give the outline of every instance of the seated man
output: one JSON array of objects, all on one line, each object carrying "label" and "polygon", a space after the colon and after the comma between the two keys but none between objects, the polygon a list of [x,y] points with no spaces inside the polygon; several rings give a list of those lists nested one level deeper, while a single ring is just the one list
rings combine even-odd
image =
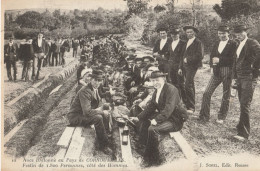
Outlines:
[{"label": "seated man", "polygon": [[[93,70],[92,74],[90,74],[91,80],[90,78],[90,83],[86,86],[83,87],[79,90],[70,107],[70,110],[67,116],[68,119],[71,126],[86,126],[94,124],[100,149],[106,154],[111,154],[112,150],[108,147],[109,142],[108,139],[107,131],[105,130],[109,130],[109,124],[108,120],[109,116],[109,112],[107,110],[101,111],[102,108],[98,108],[100,105],[101,99],[99,94],[98,89],[103,80],[103,75],[102,71],[97,70]],[[88,79],[88,78],[85,73],[84,79]]]},{"label": "seated man", "polygon": [[148,166],[160,164],[158,147],[159,145],[159,138],[161,134],[170,132],[174,131],[178,131],[182,129],[184,121],[187,119],[187,115],[186,110],[182,107],[181,102],[177,88],[170,84],[166,82],[166,74],[159,71],[154,71],[151,75],[150,79],[153,84],[154,88],[156,89],[153,95],[151,100],[144,110],[136,117],[129,118],[135,122],[139,121],[141,125],[140,130],[139,138],[139,142],[145,146],[144,161]]}]

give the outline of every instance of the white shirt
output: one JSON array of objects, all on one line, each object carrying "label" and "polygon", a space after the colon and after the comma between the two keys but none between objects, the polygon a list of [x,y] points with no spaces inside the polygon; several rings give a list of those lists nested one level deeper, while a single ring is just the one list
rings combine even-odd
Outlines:
[{"label": "white shirt", "polygon": [[189,39],[187,43],[186,49],[192,44],[196,37],[192,37],[194,38]]},{"label": "white shirt", "polygon": [[236,52],[237,56],[237,58],[238,58],[246,42],[248,38],[247,36],[243,41],[241,41],[238,47]]},{"label": "white shirt", "polygon": [[160,50],[162,50],[167,41],[167,37],[166,39],[161,39],[160,44]]},{"label": "white shirt", "polygon": [[38,47],[42,47],[42,39],[38,39]]},{"label": "white shirt", "polygon": [[176,39],[178,40],[173,41],[171,47],[172,45],[172,51],[174,51],[178,44],[180,40],[181,39]]},{"label": "white shirt", "polygon": [[223,51],[229,40],[230,39],[228,39],[224,41],[220,41],[218,48],[218,52],[221,54]]},{"label": "white shirt", "polygon": [[96,99],[97,98],[99,101],[100,97],[98,91],[98,89],[93,88],[95,95],[96,96],[97,95]]},{"label": "white shirt", "polygon": [[163,87],[164,85],[165,84],[161,85],[162,86],[158,89],[157,90],[156,95],[156,99],[155,99],[158,104],[158,101]]}]

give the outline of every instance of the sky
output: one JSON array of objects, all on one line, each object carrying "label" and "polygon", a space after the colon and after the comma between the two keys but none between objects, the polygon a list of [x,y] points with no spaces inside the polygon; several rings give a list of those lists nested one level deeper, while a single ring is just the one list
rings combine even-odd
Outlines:
[{"label": "sky", "polygon": [[[115,8],[123,10],[127,8],[126,1],[120,0],[2,0],[2,6],[5,10],[18,9],[42,8],[50,8],[71,9],[96,9],[99,7],[101,7],[105,9],[115,9]],[[150,5],[154,6],[158,4],[163,4],[167,1],[165,0],[151,0]],[[222,1],[220,0],[203,0],[204,5],[205,4],[214,4],[219,3]],[[190,0],[176,0],[176,5],[180,5],[182,4],[189,3]]]}]

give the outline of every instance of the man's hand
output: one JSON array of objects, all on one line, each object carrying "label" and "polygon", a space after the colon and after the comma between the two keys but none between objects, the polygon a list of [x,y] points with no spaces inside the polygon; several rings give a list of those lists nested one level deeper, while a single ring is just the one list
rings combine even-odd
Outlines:
[{"label": "man's hand", "polygon": [[179,68],[178,73],[181,77],[182,75],[183,74],[181,69],[180,70]]},{"label": "man's hand", "polygon": [[114,91],[111,87],[109,91],[111,95],[115,95],[115,89]]},{"label": "man's hand", "polygon": [[137,87],[133,87],[128,91],[131,93],[136,92],[137,91]]},{"label": "man's hand", "polygon": [[138,104],[142,102],[142,99],[137,99],[139,100],[136,100],[132,103],[134,104]]},{"label": "man's hand", "polygon": [[138,122],[140,120],[136,117],[130,117],[129,120],[134,122]]},{"label": "man's hand", "polygon": [[157,125],[157,123],[155,119],[151,120],[151,125],[155,125],[153,126]]},{"label": "man's hand", "polygon": [[104,115],[107,116],[110,114],[108,110],[103,110]]},{"label": "man's hand", "polygon": [[184,62],[186,65],[187,61],[187,58],[184,58]]},{"label": "man's hand", "polygon": [[212,60],[213,65],[217,65],[219,62],[219,58],[217,57],[213,57]]},{"label": "man's hand", "polygon": [[131,86],[134,86],[135,85],[135,81],[132,81],[131,84]]}]

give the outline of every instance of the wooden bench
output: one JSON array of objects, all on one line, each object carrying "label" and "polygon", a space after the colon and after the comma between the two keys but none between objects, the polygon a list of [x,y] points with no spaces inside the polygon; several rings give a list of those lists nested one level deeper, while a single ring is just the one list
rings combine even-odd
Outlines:
[{"label": "wooden bench", "polygon": [[[64,131],[57,144],[60,148],[57,154],[56,154],[55,158],[60,159],[64,158],[79,159],[81,154],[82,148],[85,141],[85,137],[82,136],[82,133],[83,129],[89,129],[91,128],[75,127],[66,127]],[[92,132],[93,131],[95,131],[94,126],[95,125],[91,125]]]},{"label": "wooden bench", "polygon": [[128,141],[127,145],[123,145],[122,142],[122,138],[123,128],[121,127],[119,127],[120,141],[121,149],[122,157],[123,161],[127,163],[128,167],[133,167],[134,165],[133,157],[132,154],[131,149],[130,138],[128,134]]},{"label": "wooden bench", "polygon": [[185,139],[181,134],[180,132],[170,132],[170,137],[173,138],[174,138],[174,139],[177,143],[181,149],[185,156],[188,160],[192,160],[197,159],[197,155]]}]

